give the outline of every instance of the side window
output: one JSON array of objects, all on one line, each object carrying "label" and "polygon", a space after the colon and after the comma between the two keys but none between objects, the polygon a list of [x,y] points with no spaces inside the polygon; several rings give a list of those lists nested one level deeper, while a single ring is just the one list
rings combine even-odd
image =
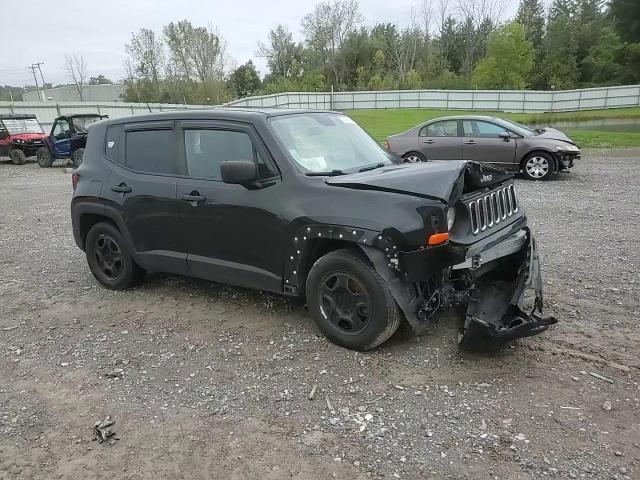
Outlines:
[{"label": "side window", "polygon": [[457,126],[457,120],[450,120],[448,121],[437,122],[426,126],[426,137],[458,137]]},{"label": "side window", "polygon": [[230,160],[247,160],[256,162],[261,179],[275,175],[268,164],[256,150],[248,133],[228,130],[184,130],[185,151],[188,175],[192,177],[213,180],[221,180],[220,167],[222,162]]},{"label": "side window", "polygon": [[70,130],[69,125],[67,121],[63,119],[57,121],[54,130],[53,134],[56,138],[60,139],[65,137],[67,132]]},{"label": "side window", "polygon": [[474,123],[476,123],[478,131],[478,136],[485,138],[499,138],[499,133],[503,132],[506,130],[504,127],[491,123],[482,121],[478,121]]},{"label": "side window", "polygon": [[469,120],[465,120],[462,122],[463,124],[464,137],[473,137],[475,136],[474,131],[474,125],[476,122]]},{"label": "side window", "polygon": [[105,149],[105,154],[108,159],[115,162],[120,162],[121,160],[119,155],[120,149],[120,144],[122,129],[122,125],[114,125],[108,127],[106,132]]},{"label": "side window", "polygon": [[126,132],[125,147],[125,162],[128,167],[132,169],[144,172],[164,174],[178,174],[178,163],[174,150],[173,132],[170,128],[160,130],[148,130],[130,131]]}]

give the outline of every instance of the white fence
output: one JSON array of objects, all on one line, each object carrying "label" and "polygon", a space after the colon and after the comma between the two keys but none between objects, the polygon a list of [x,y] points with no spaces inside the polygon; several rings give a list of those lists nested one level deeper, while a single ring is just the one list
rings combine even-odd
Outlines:
[{"label": "white fence", "polygon": [[185,105],[173,104],[106,102],[12,102],[0,101],[0,114],[15,113],[22,113],[35,114],[39,121],[45,128],[51,126],[55,118],[64,114],[93,113],[107,115],[111,118],[116,118],[152,112],[193,109],[213,108],[213,106]]},{"label": "white fence", "polygon": [[[640,85],[622,86],[560,91],[497,91],[475,90],[426,90],[380,91],[285,93],[264,96],[248,97],[224,105],[238,107],[269,107],[331,109],[335,110],[421,108],[518,112],[555,112],[640,106]],[[115,118],[151,112],[191,109],[205,109],[213,106],[193,105],[129,103],[118,102],[0,102],[0,113],[34,113],[45,128],[51,125],[56,117],[64,114],[79,113],[96,113]]]},{"label": "white fence", "polygon": [[640,85],[622,86],[559,91],[508,91],[486,90],[426,90],[327,92],[292,92],[263,96],[250,97],[231,102],[227,105],[241,106],[329,109],[337,110],[420,108],[471,110],[483,110],[513,112],[554,112],[627,107],[640,105]]}]

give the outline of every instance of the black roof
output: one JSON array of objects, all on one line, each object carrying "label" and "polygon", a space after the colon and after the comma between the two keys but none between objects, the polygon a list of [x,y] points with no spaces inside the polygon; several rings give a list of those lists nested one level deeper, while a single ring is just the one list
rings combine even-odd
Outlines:
[{"label": "black roof", "polygon": [[304,113],[340,113],[327,110],[299,109],[293,109],[258,107],[214,107],[198,109],[176,110],[166,112],[150,113],[112,119],[109,123],[133,123],[149,121],[176,120],[237,120],[249,122],[253,121],[259,118],[263,118]]},{"label": "black roof", "polygon": [[99,117],[102,118],[108,118],[108,116],[107,115],[103,115],[96,113],[84,113],[82,114],[78,114],[62,115],[58,117],[57,118],[87,118]]},{"label": "black roof", "polygon": [[33,114],[28,114],[15,113],[11,114],[0,114],[0,120],[3,119],[34,119],[37,117]]}]

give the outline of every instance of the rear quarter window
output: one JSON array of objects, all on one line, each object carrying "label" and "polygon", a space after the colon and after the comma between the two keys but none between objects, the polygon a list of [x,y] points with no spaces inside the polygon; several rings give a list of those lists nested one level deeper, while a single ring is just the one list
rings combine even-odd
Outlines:
[{"label": "rear quarter window", "polygon": [[178,174],[178,168],[177,156],[175,154],[174,137],[172,129],[163,129],[159,130],[149,130],[127,131],[125,138],[125,164],[130,168],[142,172],[162,174]]},{"label": "rear quarter window", "polygon": [[121,163],[120,149],[121,143],[123,140],[122,131],[123,133],[122,125],[113,125],[108,127],[106,131],[105,146],[105,155],[110,161]]}]

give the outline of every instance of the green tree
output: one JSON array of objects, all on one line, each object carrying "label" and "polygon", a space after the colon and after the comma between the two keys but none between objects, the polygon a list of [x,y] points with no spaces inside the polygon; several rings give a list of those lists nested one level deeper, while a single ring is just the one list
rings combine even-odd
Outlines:
[{"label": "green tree", "polygon": [[472,83],[479,88],[504,89],[522,89],[527,86],[529,75],[533,66],[533,47],[530,41],[526,39],[524,27],[515,21],[502,26],[489,36],[487,56],[479,62],[474,71]]},{"label": "green tree", "polygon": [[541,49],[545,31],[544,6],[541,0],[521,0],[519,6],[515,20],[524,27],[526,37],[533,45],[536,50]]},{"label": "green tree", "polygon": [[601,33],[596,44],[592,46],[587,57],[584,59],[583,66],[585,75],[595,84],[610,83],[616,81],[620,76],[622,67],[620,60],[624,53],[625,46],[617,33],[611,28],[607,26]]},{"label": "green tree", "polygon": [[610,12],[614,19],[618,31],[623,40],[632,43],[640,43],[640,1],[636,0],[610,0]]},{"label": "green tree", "polygon": [[241,98],[251,95],[260,88],[260,78],[253,63],[250,59],[248,62],[235,69],[231,74],[229,78],[229,86],[236,96]]}]

